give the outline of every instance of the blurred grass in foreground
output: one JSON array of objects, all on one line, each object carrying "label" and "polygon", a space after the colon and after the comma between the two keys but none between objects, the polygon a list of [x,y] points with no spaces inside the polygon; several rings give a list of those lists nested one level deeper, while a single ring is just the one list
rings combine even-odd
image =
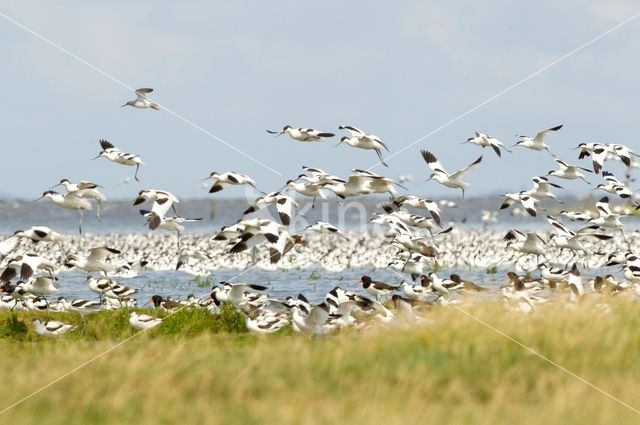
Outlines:
[{"label": "blurred grass in foreground", "polygon": [[[640,415],[614,401],[453,308],[436,307],[425,313],[426,323],[411,329],[376,329],[359,333],[352,331],[314,339],[286,332],[267,337],[244,334],[233,311],[222,322],[193,310],[178,313],[160,327],[139,336],[0,416],[0,423],[22,424],[157,423],[216,423],[267,424],[366,423],[405,424],[420,423],[475,424],[617,424],[640,423]],[[640,408],[640,318],[637,304],[620,299],[607,300],[615,308],[607,310],[594,298],[577,306],[548,305],[527,316],[507,312],[497,303],[477,303],[464,309],[636,408]],[[0,410],[135,333],[126,324],[126,311],[89,316],[83,330],[55,340],[34,336],[29,322],[37,314],[0,313],[0,374],[5,385]],[[38,315],[79,320],[76,315]]]}]

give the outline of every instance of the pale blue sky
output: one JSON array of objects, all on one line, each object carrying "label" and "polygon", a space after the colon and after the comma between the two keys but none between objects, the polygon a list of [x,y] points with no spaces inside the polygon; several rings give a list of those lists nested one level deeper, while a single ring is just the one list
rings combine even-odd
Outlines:
[{"label": "pale blue sky", "polygon": [[[301,165],[313,165],[344,176],[353,168],[366,168],[376,163],[375,153],[333,144],[303,144],[264,133],[287,124],[336,132],[339,124],[353,124],[382,137],[393,153],[640,11],[640,4],[632,1],[445,2],[427,1],[376,2],[364,1],[179,2],[153,1],[90,2],[84,1],[41,2],[18,0],[0,2],[0,11],[131,86],[155,88],[155,100],[282,173],[282,178],[165,112],[119,107],[134,95],[123,87],[1,18],[0,138],[3,149],[0,193],[32,199],[62,178],[94,181],[104,186],[108,198],[132,198],[142,188],[163,188],[183,197],[207,196],[199,181],[214,170],[245,172],[256,179],[261,190],[274,190],[299,173]],[[640,17],[388,161],[391,168],[379,167],[375,170],[392,178],[409,173],[417,179],[410,192],[434,196],[459,193],[422,180],[429,174],[417,151],[423,147],[434,152],[450,171],[466,165],[482,153],[478,147],[459,144],[479,129],[513,145],[515,134],[529,134],[560,123],[566,126],[548,142],[556,154],[570,162],[577,162],[577,152],[569,149],[584,141],[619,142],[639,150],[638,131],[640,72]],[[500,159],[486,149],[483,163],[470,177],[469,196],[527,188],[532,176],[545,173],[556,165],[546,153],[521,150]],[[124,150],[141,155],[147,164],[140,171],[141,183],[122,183],[134,170],[103,160],[90,161],[99,151],[98,138],[106,138]],[[220,196],[243,195],[242,189],[226,189]],[[562,184],[581,192],[585,183]],[[606,167],[621,175],[623,168],[617,164]]]}]

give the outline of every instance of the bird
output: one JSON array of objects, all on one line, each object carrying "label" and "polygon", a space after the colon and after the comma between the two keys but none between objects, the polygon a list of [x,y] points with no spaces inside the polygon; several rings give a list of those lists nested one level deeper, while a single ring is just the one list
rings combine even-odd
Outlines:
[{"label": "bird", "polygon": [[32,277],[35,272],[39,270],[46,270],[52,277],[56,266],[55,263],[46,258],[30,252],[9,259],[5,265],[2,274],[0,274],[0,283],[5,283],[11,281],[14,277],[19,276],[22,281],[25,281]]},{"label": "bird", "polygon": [[269,205],[275,204],[280,219],[283,225],[287,226],[291,224],[294,208],[299,208],[297,202],[292,198],[279,192],[272,192],[257,198],[243,213],[243,215],[247,215],[257,211]]},{"label": "bird", "polygon": [[467,139],[463,144],[468,143],[473,144],[479,146],[483,148],[490,147],[494,150],[498,157],[501,157],[501,148],[508,152],[512,152],[504,146],[502,142],[495,138],[483,133],[479,132],[475,132],[474,136]]},{"label": "bird", "polygon": [[184,306],[179,302],[171,299],[165,298],[159,295],[153,295],[151,298],[151,302],[154,304],[155,308],[161,308],[165,310],[174,310]]},{"label": "bird", "polygon": [[347,236],[335,226],[327,222],[319,220],[316,220],[314,224],[306,226],[304,230],[307,231],[307,230],[316,232],[322,234],[333,234],[338,235],[344,239],[349,240]]},{"label": "bird", "polygon": [[62,297],[58,297],[58,304],[61,305],[64,310],[70,312],[78,313],[81,315],[95,313],[99,312],[102,308],[102,304],[98,301],[94,300],[77,299],[69,301]]},{"label": "bird", "polygon": [[587,233],[586,231],[588,227],[577,232],[570,229],[561,223],[555,218],[551,216],[547,216],[547,220],[552,227],[554,233],[550,235],[549,240],[553,242],[560,250],[567,249],[571,251],[573,255],[569,260],[569,263],[580,251],[587,255],[590,254],[584,241],[587,238],[595,238],[599,240],[608,240],[612,238],[611,235],[592,233]]},{"label": "bird", "polygon": [[562,189],[562,186],[552,182],[550,182],[548,178],[541,176],[536,176],[531,179],[534,183],[533,188],[525,192],[526,193],[538,199],[545,198],[552,199],[561,205],[562,203],[555,194],[551,192],[552,188]]},{"label": "bird", "polygon": [[130,313],[129,318],[129,324],[133,327],[139,330],[144,331],[150,329],[159,325],[162,323],[163,319],[144,314],[139,314],[135,311]]},{"label": "bird", "polygon": [[256,188],[256,182],[246,174],[239,173],[232,171],[226,172],[221,174],[213,170],[208,177],[204,179],[205,181],[211,179],[213,180],[213,184],[208,193],[215,193],[223,190],[225,185],[244,185],[246,184]]},{"label": "bird", "polygon": [[574,149],[580,149],[579,157],[577,158],[582,159],[588,156],[592,157],[593,172],[597,174],[599,173],[608,157],[611,151],[608,145],[597,143],[581,143]]},{"label": "bird", "polygon": [[268,311],[256,311],[252,312],[244,311],[247,307],[243,305],[243,310],[245,313],[245,323],[248,331],[263,334],[270,334],[278,331],[289,324],[289,320],[286,314],[278,314]]},{"label": "bird", "polygon": [[245,295],[249,290],[258,291],[265,291],[267,287],[260,285],[254,284],[242,283],[220,282],[223,286],[222,287],[216,286],[213,291],[217,293],[217,298],[222,302],[229,302],[237,307],[245,300]]},{"label": "bird", "polygon": [[325,138],[330,138],[335,136],[335,134],[321,131],[309,128],[294,128],[290,125],[285,125],[282,131],[267,130],[267,133],[271,134],[275,134],[277,136],[284,134],[286,134],[295,140],[303,142],[313,142],[324,141]]},{"label": "bird", "polygon": [[455,284],[458,289],[469,292],[478,292],[487,291],[488,289],[484,287],[478,285],[474,282],[469,280],[463,279],[457,274],[453,273],[455,274],[451,274],[449,279]]},{"label": "bird", "polygon": [[178,249],[180,249],[180,238],[181,232],[185,230],[184,223],[201,221],[204,218],[187,218],[175,216],[173,217],[160,217],[151,211],[143,209],[138,210],[142,216],[146,218],[151,230],[158,228],[169,231],[175,231],[177,234],[177,239]]},{"label": "bird", "polygon": [[91,210],[93,209],[91,202],[87,199],[78,195],[76,192],[70,192],[64,195],[52,190],[44,191],[39,199],[37,200],[45,198],[49,199],[55,204],[63,208],[77,211],[80,215],[79,228],[79,233],[82,234],[82,227],[84,211]]},{"label": "bird", "polygon": [[121,251],[116,249],[105,246],[90,248],[89,255],[85,257],[73,254],[67,255],[64,265],[69,268],[75,267],[88,272],[101,272],[106,276],[111,272],[115,271],[116,267],[106,261],[109,254],[121,254]]},{"label": "bird", "polygon": [[618,195],[621,199],[627,200],[633,197],[633,192],[622,182],[615,177],[612,173],[607,171],[603,171],[602,175],[605,180],[608,184],[598,184],[594,189],[600,189],[605,191],[609,193]]},{"label": "bird", "polygon": [[421,285],[410,284],[404,280],[399,287],[403,292],[407,298],[414,300],[423,301],[428,301],[429,295],[433,293],[430,288],[426,288],[420,284]]},{"label": "bird", "polygon": [[427,276],[428,281],[430,286],[435,293],[442,297],[446,299],[450,297],[451,292],[444,284],[443,280],[437,276],[435,272],[430,272]]},{"label": "bird", "polygon": [[17,248],[19,240],[18,236],[14,235],[14,236],[9,237],[4,240],[0,243],[0,261],[3,260]]},{"label": "bird", "polygon": [[140,190],[132,205],[136,206],[148,201],[153,201],[151,212],[148,217],[149,228],[153,230],[160,226],[167,212],[171,209],[179,216],[175,206],[179,201],[177,197],[167,191],[152,189]]},{"label": "bird", "polygon": [[102,150],[94,159],[104,157],[111,161],[121,165],[136,166],[134,177],[135,181],[139,181],[138,177],[138,173],[140,165],[144,165],[144,163],[138,155],[123,152],[105,139],[100,139],[99,142]]},{"label": "bird", "polygon": [[437,203],[429,199],[419,197],[410,195],[403,195],[396,198],[393,203],[399,207],[405,205],[411,206],[411,207],[427,211],[431,216],[436,224],[440,226],[441,224],[441,211]]},{"label": "bird", "polygon": [[384,143],[379,137],[372,134],[368,134],[356,127],[349,125],[340,125],[338,129],[348,131],[352,137],[342,137],[336,146],[343,144],[343,143],[356,148],[375,151],[382,165],[388,167],[382,156],[382,149],[389,151],[388,147]]},{"label": "bird", "polygon": [[14,236],[19,238],[23,238],[30,239],[33,243],[44,242],[60,242],[65,239],[61,234],[54,231],[48,227],[44,226],[33,226],[29,229],[25,230],[18,230],[14,231]]},{"label": "bird", "polygon": [[51,276],[43,275],[41,276],[35,276],[23,282],[19,286],[27,292],[39,296],[47,296],[55,293],[59,291],[59,289],[56,285],[57,278]]},{"label": "bird", "polygon": [[515,250],[521,252],[524,256],[528,254],[536,255],[536,261],[541,256],[545,257],[547,252],[546,243],[537,232],[531,232],[523,233],[515,229],[510,229],[503,239],[507,243],[507,247],[510,247]]},{"label": "bird", "polygon": [[370,276],[365,275],[358,281],[368,293],[376,297],[379,301],[382,297],[382,296],[386,296],[399,289],[398,286],[391,285],[384,282],[377,281],[373,281]]},{"label": "bird", "polygon": [[430,152],[426,150],[421,150],[421,153],[424,160],[432,170],[433,172],[427,180],[427,181],[433,179],[446,187],[462,189],[462,198],[464,199],[465,190],[469,188],[470,184],[461,180],[463,176],[475,168],[475,166],[482,161],[482,156],[468,166],[453,173],[449,174],[435,156]]},{"label": "bird", "polygon": [[505,198],[502,203],[500,207],[501,210],[509,207],[516,203],[520,203],[525,209],[532,217],[536,217],[537,214],[536,205],[539,201],[527,192],[524,191],[516,193],[504,193]]},{"label": "bird", "polygon": [[35,328],[36,333],[43,336],[53,337],[62,335],[74,329],[75,327],[74,325],[68,324],[62,322],[51,320],[42,322],[38,319],[33,319],[32,322]]},{"label": "bird", "polygon": [[327,176],[320,179],[318,184],[322,188],[327,189],[335,193],[339,198],[344,199],[348,197],[354,197],[368,194],[372,192],[370,185],[373,180],[361,175],[351,175],[346,180],[333,176]]},{"label": "bird", "polygon": [[538,151],[545,150],[555,157],[555,155],[550,151],[548,147],[543,141],[551,134],[561,129],[564,125],[560,125],[538,132],[533,138],[526,136],[516,136],[521,138],[513,147],[519,146],[527,148],[533,150]]},{"label": "bird", "polygon": [[142,109],[150,108],[155,110],[159,110],[158,104],[148,99],[147,95],[152,92],[153,92],[153,88],[139,88],[135,90],[136,99],[127,102],[121,107],[130,106],[137,108]]},{"label": "bird", "polygon": [[104,277],[97,278],[92,276],[93,275],[88,275],[86,279],[87,284],[89,289],[99,295],[100,299],[102,299],[103,295],[113,287],[117,285],[117,283],[115,280]]},{"label": "bird", "polygon": [[578,170],[582,170],[591,173],[591,170],[581,167],[573,165],[570,165],[560,159],[556,159],[556,161],[560,166],[560,170],[555,170],[549,171],[547,175],[549,175],[565,179],[571,180],[579,178],[588,184],[590,184]]},{"label": "bird", "polygon": [[312,208],[314,208],[316,199],[318,196],[322,199],[326,199],[326,197],[320,186],[317,178],[310,178],[304,174],[300,174],[297,179],[287,181],[285,186],[281,190],[287,188],[286,190],[291,189],[300,194],[308,197],[312,197]]},{"label": "bird", "polygon": [[574,263],[572,268],[568,276],[568,284],[570,291],[570,296],[569,300],[572,302],[579,300],[584,294],[584,287],[582,281],[581,275],[578,269],[576,264]]},{"label": "bird", "polygon": [[624,145],[618,144],[609,144],[608,147],[610,152],[616,156],[628,167],[633,167],[633,157],[640,157],[637,153],[633,152],[631,149]]},{"label": "bird", "polygon": [[100,191],[101,185],[87,181],[81,181],[77,183],[73,183],[64,177],[58,184],[52,187],[63,186],[68,194],[72,193],[82,198],[93,199],[97,201],[97,217],[100,222],[101,220],[101,214],[102,202],[106,201],[106,197]]},{"label": "bird", "polygon": [[568,276],[569,272],[567,270],[557,267],[549,267],[544,263],[540,263],[537,267],[541,272],[541,276],[548,281],[556,283],[565,280]]}]

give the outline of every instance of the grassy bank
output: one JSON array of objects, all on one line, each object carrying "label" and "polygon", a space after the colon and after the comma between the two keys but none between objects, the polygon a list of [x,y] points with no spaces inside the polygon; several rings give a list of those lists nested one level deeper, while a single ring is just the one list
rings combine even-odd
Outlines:
[{"label": "grassy bank", "polygon": [[[307,424],[324,423],[422,423],[615,424],[638,423],[639,415],[454,309],[436,308],[426,313],[427,323],[412,329],[378,329],[361,333],[351,331],[328,337],[311,339],[287,332],[269,336],[247,335],[231,313],[228,319],[196,325],[199,313],[188,312],[146,334],[137,337],[0,416],[1,423],[225,423]],[[464,309],[638,409],[640,405],[640,321],[637,304],[615,299],[615,309],[607,312],[595,302],[586,302],[576,308],[557,305],[538,310],[535,315],[523,316],[506,312],[497,304],[480,304]],[[7,329],[28,321],[32,315],[3,313],[0,317],[0,372],[5,386],[0,410],[100,353],[131,334],[124,311],[88,319],[83,331],[55,340],[41,338],[30,331],[7,334]]]}]

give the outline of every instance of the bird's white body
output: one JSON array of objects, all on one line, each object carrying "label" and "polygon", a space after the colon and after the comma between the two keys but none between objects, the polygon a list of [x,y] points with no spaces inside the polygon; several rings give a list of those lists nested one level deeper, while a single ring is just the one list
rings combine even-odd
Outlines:
[{"label": "bird's white body", "polygon": [[162,319],[148,315],[144,314],[139,314],[135,312],[131,312],[129,319],[129,324],[133,327],[139,330],[147,330],[157,326],[162,323]]},{"label": "bird's white body", "polygon": [[66,333],[75,328],[75,326],[52,320],[43,322],[35,318],[32,323],[33,323],[37,334],[50,337],[62,335]]}]

